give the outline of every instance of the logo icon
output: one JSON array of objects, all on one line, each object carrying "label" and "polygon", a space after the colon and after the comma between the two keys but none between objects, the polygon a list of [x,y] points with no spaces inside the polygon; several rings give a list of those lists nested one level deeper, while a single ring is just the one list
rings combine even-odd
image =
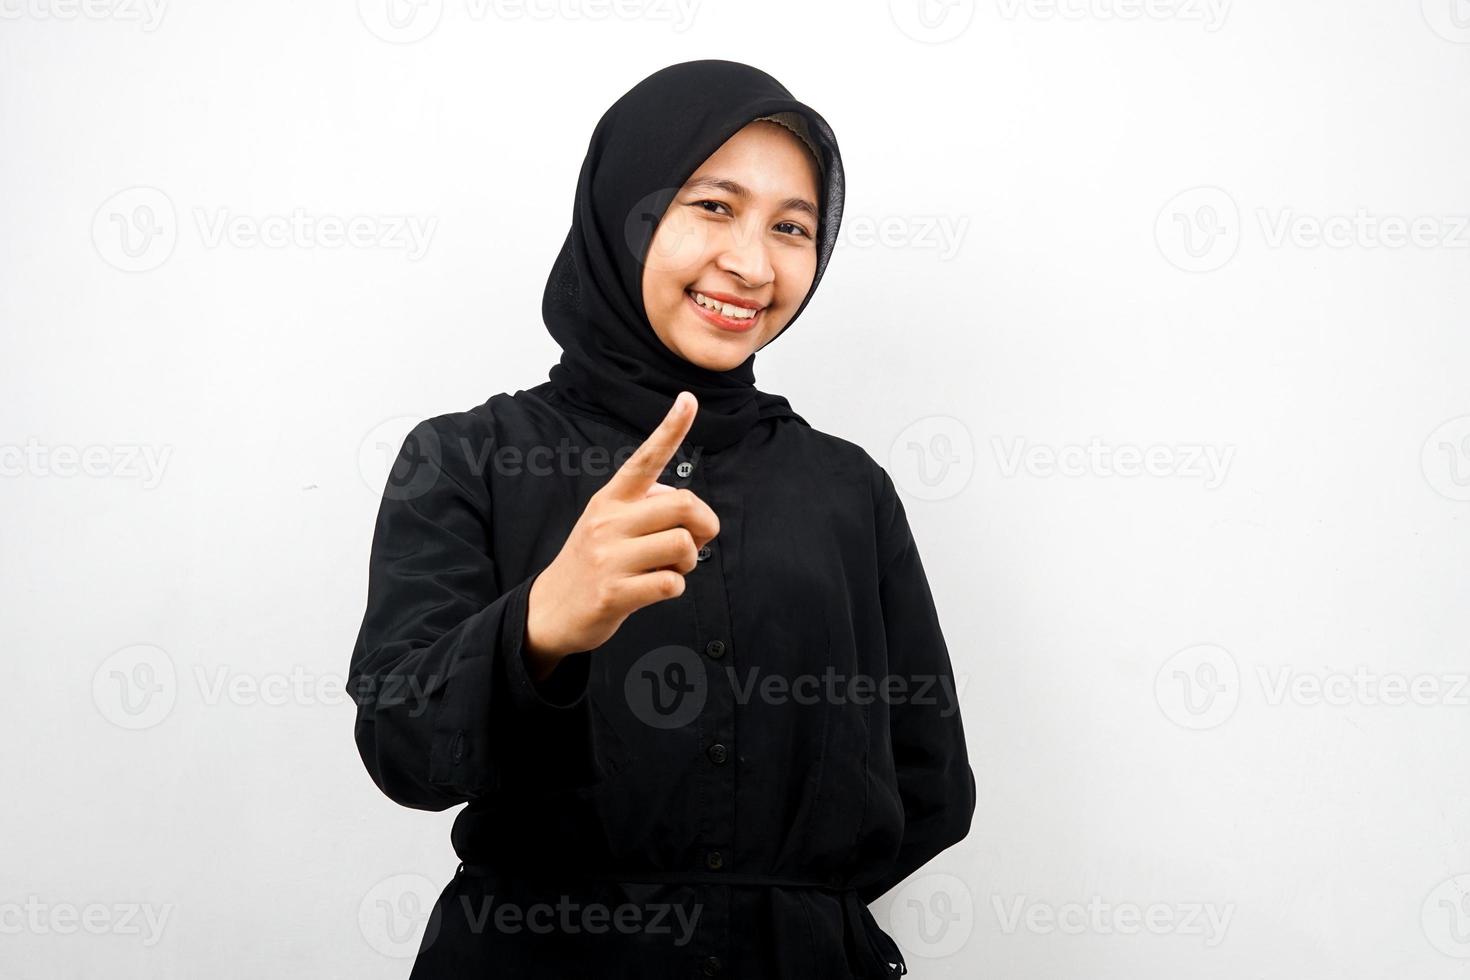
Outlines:
[{"label": "logo icon", "polygon": [[1463,959],[1470,958],[1470,874],[1462,874],[1447,879],[1434,888],[1426,898],[1421,909],[1421,926],[1431,945],[1446,956]]},{"label": "logo icon", "polygon": [[1452,500],[1470,502],[1470,414],[1450,419],[1438,426],[1427,438],[1421,450],[1421,469],[1426,480],[1435,491]]},{"label": "logo icon", "polygon": [[113,267],[126,272],[145,272],[159,267],[172,255],[178,239],[177,216],[171,199],[160,189],[144,186],[134,186],[114,194],[98,208],[93,218],[92,239],[98,254]]},{"label": "logo icon", "polygon": [[633,715],[651,727],[666,730],[684,727],[694,720],[703,709],[708,693],[708,685],[705,667],[694,650],[680,645],[670,645],[657,648],[642,655],[630,668],[624,682],[624,693]]},{"label": "logo icon", "polygon": [[443,0],[358,0],[359,17],[366,28],[379,39],[396,44],[407,44],[422,40],[436,29],[443,13]]},{"label": "logo icon", "polygon": [[381,422],[363,438],[359,448],[359,471],[365,484],[374,493],[393,500],[414,499],[431,490],[438,481],[441,467],[441,445],[437,432],[427,420],[421,421],[411,416],[401,416]]},{"label": "logo icon", "polygon": [[1162,665],[1155,678],[1155,698],[1164,715],[1180,727],[1192,730],[1202,730],[1217,727],[1225,722],[1233,715],[1240,698],[1240,678],[1238,666],[1233,656],[1222,647],[1211,644],[1201,644],[1179,650]]},{"label": "logo icon", "polygon": [[936,959],[956,955],[968,942],[976,925],[973,895],[965,882],[952,874],[933,873],[913,877],[900,889],[889,909],[890,930],[903,949],[920,957]]},{"label": "logo icon", "polygon": [[1470,43],[1470,0],[1422,0],[1421,9],[1426,22],[1432,30],[1442,38],[1454,43]]},{"label": "logo icon", "polygon": [[927,501],[935,501],[954,497],[965,489],[973,475],[975,455],[973,440],[969,430],[961,420],[949,416],[930,416],[918,420],[900,432],[890,447],[889,469],[897,485],[912,497]]},{"label": "logo icon", "polygon": [[154,645],[138,644],[119,649],[107,657],[93,674],[92,690],[94,703],[102,715],[115,725],[130,730],[140,730],[150,728],[162,722],[171,712],[176,702],[178,690],[177,675],[173,661],[166,651]]},{"label": "logo icon", "polygon": [[1232,196],[1221,188],[1210,186],[1201,186],[1181,192],[1164,205],[1156,218],[1155,239],[1161,254],[1174,266],[1187,272],[1207,272],[1217,270],[1233,259],[1241,238],[1241,226],[1238,206]]},{"label": "logo icon", "polygon": [[910,38],[923,43],[941,43],[954,39],[967,30],[975,14],[975,0],[890,0],[889,7],[891,18],[900,31]]},{"label": "logo icon", "polygon": [[420,874],[398,874],[379,881],[363,896],[358,914],[360,932],[371,947],[382,955],[393,958],[414,957],[421,948],[427,948],[437,937],[441,923],[436,904],[440,890],[430,879]]}]

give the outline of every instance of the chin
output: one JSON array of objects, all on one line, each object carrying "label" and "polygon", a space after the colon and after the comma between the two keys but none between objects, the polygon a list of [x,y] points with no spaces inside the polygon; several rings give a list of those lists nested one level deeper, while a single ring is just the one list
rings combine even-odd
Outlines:
[{"label": "chin", "polygon": [[716,371],[727,371],[737,367],[746,361],[754,351],[760,338],[748,334],[723,336],[717,335],[701,321],[696,323],[680,323],[674,329],[672,349],[687,361],[707,370]]},{"label": "chin", "polygon": [[712,371],[727,371],[737,367],[749,358],[751,351],[743,347],[736,350],[726,347],[722,349],[711,350],[705,346],[690,351],[686,359],[699,366]]}]

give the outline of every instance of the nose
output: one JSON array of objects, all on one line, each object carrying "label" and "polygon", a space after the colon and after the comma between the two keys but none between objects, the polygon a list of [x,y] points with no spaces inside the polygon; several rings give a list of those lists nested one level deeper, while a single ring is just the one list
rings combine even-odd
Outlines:
[{"label": "nose", "polygon": [[759,288],[774,280],[774,269],[769,257],[766,245],[759,233],[741,230],[717,258],[716,263],[721,270],[736,276],[751,288]]}]

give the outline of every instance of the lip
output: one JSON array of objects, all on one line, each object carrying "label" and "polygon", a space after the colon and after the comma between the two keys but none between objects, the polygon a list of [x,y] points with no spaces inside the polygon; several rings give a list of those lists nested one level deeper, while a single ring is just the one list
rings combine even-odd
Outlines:
[{"label": "lip", "polygon": [[[695,301],[692,290],[685,289],[686,302],[705,320],[720,329],[733,333],[747,332],[759,323],[764,313],[764,308],[760,308],[753,317],[746,319],[738,319],[718,314]],[[699,290],[702,294],[718,300],[744,306],[749,305],[747,301],[721,294]]]}]

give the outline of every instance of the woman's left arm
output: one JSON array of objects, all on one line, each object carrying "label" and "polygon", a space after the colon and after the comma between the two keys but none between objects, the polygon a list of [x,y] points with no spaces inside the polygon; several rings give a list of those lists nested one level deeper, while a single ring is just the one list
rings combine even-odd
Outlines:
[{"label": "woman's left arm", "polygon": [[889,475],[878,465],[876,487],[881,604],[888,654],[888,672],[901,678],[906,691],[928,696],[896,699],[889,711],[892,752],[905,815],[905,827],[898,855],[887,876],[859,891],[865,903],[875,900],[968,833],[976,804],[976,786],[968,757],[953,670],[922,561],[901,500]]}]

